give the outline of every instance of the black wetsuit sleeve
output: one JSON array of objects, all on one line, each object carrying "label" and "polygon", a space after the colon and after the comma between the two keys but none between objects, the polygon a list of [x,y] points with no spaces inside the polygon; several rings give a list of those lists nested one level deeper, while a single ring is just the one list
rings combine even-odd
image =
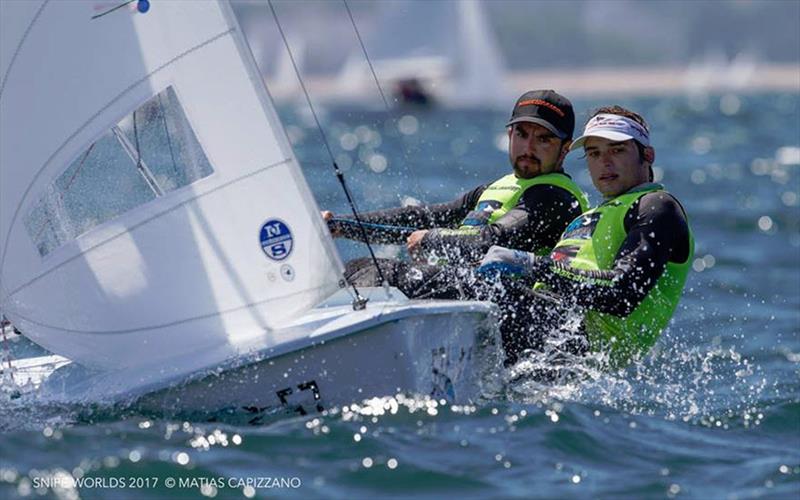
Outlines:
[{"label": "black wetsuit sleeve", "polygon": [[533,251],[540,248],[550,248],[554,247],[568,223],[581,214],[579,201],[568,191],[557,186],[541,184],[532,186],[525,191],[515,206],[495,222],[471,231],[467,230],[433,229],[424,237],[422,244],[425,251],[439,250],[448,253],[456,253],[470,261],[479,261],[492,245],[497,245],[529,251]]},{"label": "black wetsuit sleeve", "polygon": [[548,285],[552,291],[564,297],[573,297],[577,304],[591,309],[621,317],[627,316],[639,305],[661,276],[668,261],[683,263],[689,256],[689,229],[685,214],[679,203],[668,193],[661,191],[647,194],[638,200],[626,216],[624,223],[627,235],[615,259],[613,268],[608,271],[587,271],[571,269],[563,263],[553,262],[546,258],[542,258],[538,279]]},{"label": "black wetsuit sleeve", "polygon": [[[409,234],[415,230],[437,227],[445,227],[457,225],[477,203],[487,185],[481,185],[449,202],[437,204],[387,209],[363,213],[359,215],[370,242],[397,244],[404,244]],[[342,237],[359,240],[363,240],[361,229],[354,222],[354,216],[336,216],[335,219],[343,219],[349,222],[329,221],[329,227],[332,232],[338,232]]]}]

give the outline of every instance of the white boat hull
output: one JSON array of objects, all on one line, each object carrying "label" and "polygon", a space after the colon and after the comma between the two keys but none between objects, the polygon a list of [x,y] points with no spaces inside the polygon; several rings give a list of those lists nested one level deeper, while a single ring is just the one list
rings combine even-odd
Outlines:
[{"label": "white boat hull", "polygon": [[[59,368],[47,376],[38,368],[38,399],[49,402],[72,404],[117,404],[132,405],[139,409],[169,413],[224,410],[263,411],[280,407],[303,414],[374,397],[394,395],[400,392],[426,395],[462,404],[477,402],[482,392],[481,377],[499,365],[496,330],[490,320],[493,307],[488,303],[445,301],[409,301],[395,290],[394,299],[383,302],[374,301],[363,311],[354,311],[339,298],[313,310],[293,325],[292,329],[308,329],[308,334],[297,341],[277,348],[253,349],[249,353],[221,358],[221,353],[197,353],[184,359],[176,359],[167,366],[142,366],[117,370],[91,370],[74,363]],[[47,357],[48,366],[54,366],[52,357]],[[28,372],[34,366],[28,361]]]},{"label": "white boat hull", "polygon": [[263,359],[235,369],[212,373],[193,381],[146,396],[136,403],[148,408],[172,411],[188,409],[203,410],[230,408],[257,411],[280,407],[302,414],[378,396],[394,395],[400,392],[426,395],[462,403],[476,402],[480,395],[480,359],[479,345],[487,336],[486,323],[482,312],[443,314],[392,321],[327,342],[319,343],[273,358]]}]

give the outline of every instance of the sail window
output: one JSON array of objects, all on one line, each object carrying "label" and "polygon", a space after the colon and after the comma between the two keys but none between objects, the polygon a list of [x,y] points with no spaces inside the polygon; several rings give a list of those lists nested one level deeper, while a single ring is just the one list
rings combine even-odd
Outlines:
[{"label": "sail window", "polygon": [[145,203],[210,175],[213,170],[190,125],[174,90],[168,87],[121,120],[76,158],[59,177],[54,180],[29,210],[24,219],[25,226],[39,252],[43,256],[101,224],[138,207]]}]

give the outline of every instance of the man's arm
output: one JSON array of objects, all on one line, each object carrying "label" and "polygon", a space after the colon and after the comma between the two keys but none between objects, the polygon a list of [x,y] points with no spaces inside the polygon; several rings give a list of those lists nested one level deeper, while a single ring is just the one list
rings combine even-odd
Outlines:
[{"label": "man's arm", "polygon": [[625,225],[628,234],[615,259],[613,268],[608,271],[585,271],[572,269],[562,263],[549,261],[547,266],[535,266],[539,271],[533,273],[541,275],[535,278],[544,282],[556,293],[566,297],[573,297],[577,304],[601,312],[623,317],[631,313],[642,301],[660,278],[668,261],[683,262],[689,257],[689,230],[685,214],[676,199],[664,192],[655,192],[644,195],[626,216]]},{"label": "man's arm", "polygon": [[445,229],[433,229],[426,234],[422,242],[423,249],[429,251],[440,249],[446,252],[454,250],[469,260],[478,261],[492,245],[497,245],[530,251],[541,247],[552,248],[557,242],[561,234],[571,220],[580,215],[581,211],[579,203],[571,193],[560,187],[549,185],[535,185],[525,191],[516,206],[493,223],[471,230]]},{"label": "man's arm", "polygon": [[[461,221],[476,203],[486,186],[483,185],[461,195],[451,202],[421,206],[412,206],[367,212],[359,215],[370,241],[380,243],[404,244],[409,234],[414,230],[442,226],[452,225]],[[359,240],[363,239],[360,229],[352,216],[337,217],[328,222],[331,232],[342,237]],[[344,219],[349,222],[338,222],[338,218]]]}]

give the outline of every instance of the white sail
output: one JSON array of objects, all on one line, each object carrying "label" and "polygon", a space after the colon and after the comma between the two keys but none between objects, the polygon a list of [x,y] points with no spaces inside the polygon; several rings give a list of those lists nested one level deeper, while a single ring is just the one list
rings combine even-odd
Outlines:
[{"label": "white sail", "polygon": [[452,95],[457,95],[460,103],[478,102],[484,105],[505,109],[513,98],[506,88],[506,76],[505,63],[491,27],[483,5],[477,0],[460,0],[458,5],[459,41],[457,61],[459,67],[458,78],[453,84]]},{"label": "white sail", "polygon": [[228,4],[214,1],[152,1],[144,14],[136,1],[111,11],[123,1],[0,1],[0,269],[0,308],[27,336],[52,351],[93,367],[121,367],[229,345],[235,349],[256,340],[268,346],[293,339],[275,338],[273,331],[294,315],[311,307],[337,289],[342,267]]}]

